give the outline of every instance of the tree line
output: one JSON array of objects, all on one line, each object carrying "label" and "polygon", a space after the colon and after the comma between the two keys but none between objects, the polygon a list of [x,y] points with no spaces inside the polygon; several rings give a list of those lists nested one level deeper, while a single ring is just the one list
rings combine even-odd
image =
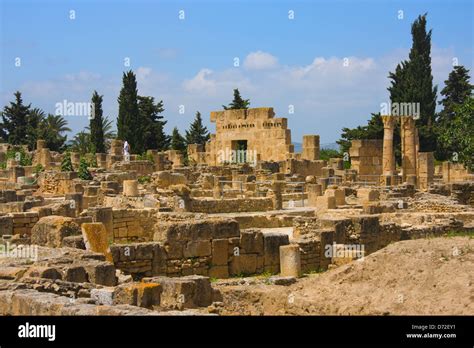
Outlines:
[{"label": "tree line", "polygon": [[[155,97],[147,96],[140,96],[138,92],[136,76],[132,71],[123,72],[122,85],[118,99],[119,109],[116,121],[117,133],[113,129],[112,121],[103,115],[103,96],[96,91],[92,93],[90,119],[89,124],[84,130],[79,132],[68,142],[66,132],[72,131],[67,126],[67,122],[62,115],[45,114],[42,110],[25,104],[19,91],[14,94],[15,99],[0,112],[1,117],[0,128],[0,140],[15,145],[27,145],[29,150],[34,150],[37,139],[43,139],[50,150],[61,152],[66,151],[75,151],[83,155],[107,152],[110,140],[115,138],[128,141],[131,148],[131,153],[142,155],[149,149],[154,149],[160,151],[171,149],[181,151],[187,158],[187,144],[199,144],[203,145],[211,139],[209,132],[203,123],[200,111],[196,112],[194,121],[190,125],[183,137],[175,126],[170,136],[166,134],[164,128],[166,124],[163,114],[165,110],[163,100],[155,101]],[[248,108],[250,101],[242,98],[238,89],[234,89],[234,100],[223,109],[231,109]],[[69,156],[66,156],[64,168],[70,169]]]}]

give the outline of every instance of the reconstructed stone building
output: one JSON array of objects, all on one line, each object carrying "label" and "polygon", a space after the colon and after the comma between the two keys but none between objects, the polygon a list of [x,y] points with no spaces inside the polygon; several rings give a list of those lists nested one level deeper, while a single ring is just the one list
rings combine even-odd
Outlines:
[{"label": "reconstructed stone building", "polygon": [[293,153],[293,146],[291,143],[291,131],[287,128],[287,118],[275,118],[274,108],[266,107],[262,108],[217,111],[211,112],[211,122],[216,123],[216,133],[211,136],[211,140],[206,147],[206,151],[209,155],[209,160],[210,164],[222,164],[222,162],[233,162],[230,157],[233,154],[239,156],[239,152],[245,152],[246,159],[238,158],[237,162],[260,160],[261,161],[283,161],[287,159],[287,153]]}]

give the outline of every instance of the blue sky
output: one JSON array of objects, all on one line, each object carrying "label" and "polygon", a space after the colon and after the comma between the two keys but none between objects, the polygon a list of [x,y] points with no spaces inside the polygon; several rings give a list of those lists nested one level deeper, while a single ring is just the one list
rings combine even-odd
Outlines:
[{"label": "blue sky", "polygon": [[[94,89],[104,96],[104,113],[115,120],[122,72],[128,69],[123,63],[126,58],[130,59],[130,68],[137,72],[139,94],[152,96],[164,101],[168,132],[174,125],[184,132],[199,109],[210,129],[209,112],[231,101],[233,88],[239,88],[243,96],[251,99],[251,106],[273,106],[278,116],[288,117],[293,140],[299,143],[303,134],[320,134],[322,143],[333,142],[339,138],[341,128],[362,124],[387,101],[388,72],[407,56],[411,44],[410,25],[418,15],[428,12],[428,27],[433,29],[432,50],[434,80],[440,87],[451,71],[454,59],[469,69],[473,68],[473,2],[469,0],[431,1],[410,0],[406,1],[244,1],[137,1],[85,0],[81,1],[1,0],[1,58],[0,94],[2,106],[12,99],[13,91],[21,90],[24,100],[51,113],[55,112],[55,104],[63,101],[88,102]],[[88,124],[87,116],[66,116],[74,134]],[[21,58],[21,67],[14,66],[16,57]],[[179,18],[179,10],[184,10],[184,21]],[[294,19],[288,19],[289,11],[294,11]],[[184,105],[184,115],[178,112],[180,105]],[[234,66],[234,58],[239,58],[239,67]],[[294,106],[294,114],[289,113],[290,105]],[[71,9],[75,14],[75,19],[70,18]]]}]

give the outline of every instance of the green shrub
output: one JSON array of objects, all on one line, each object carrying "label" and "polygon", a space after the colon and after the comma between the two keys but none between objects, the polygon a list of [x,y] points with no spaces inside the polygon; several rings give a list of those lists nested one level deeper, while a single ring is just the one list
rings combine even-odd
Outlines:
[{"label": "green shrub", "polygon": [[71,156],[69,152],[66,152],[61,163],[61,171],[66,172],[74,171],[72,164]]},{"label": "green shrub", "polygon": [[90,172],[89,172],[87,163],[85,159],[83,157],[80,161],[79,169],[78,173],[78,177],[83,180],[90,180],[93,178]]}]

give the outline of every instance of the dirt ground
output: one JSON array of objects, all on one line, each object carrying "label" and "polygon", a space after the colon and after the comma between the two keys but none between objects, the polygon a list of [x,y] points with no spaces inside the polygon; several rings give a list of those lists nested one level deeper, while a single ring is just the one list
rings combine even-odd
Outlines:
[{"label": "dirt ground", "polygon": [[259,280],[257,284],[251,285],[241,284],[235,285],[215,284],[224,294],[224,308],[221,314],[226,315],[474,315],[474,238],[470,237],[448,237],[411,240],[394,243],[362,259],[319,274],[312,274],[300,279],[295,284],[288,286],[267,285],[264,280]]}]

